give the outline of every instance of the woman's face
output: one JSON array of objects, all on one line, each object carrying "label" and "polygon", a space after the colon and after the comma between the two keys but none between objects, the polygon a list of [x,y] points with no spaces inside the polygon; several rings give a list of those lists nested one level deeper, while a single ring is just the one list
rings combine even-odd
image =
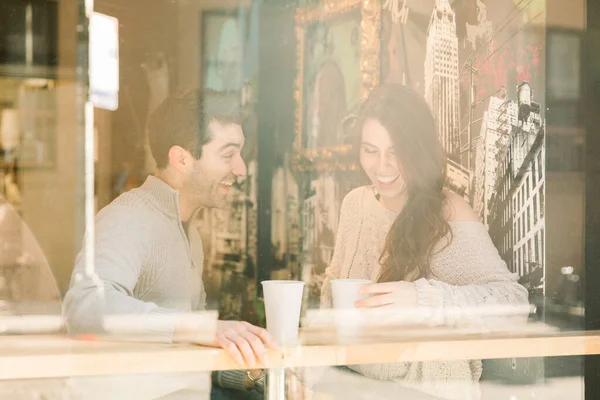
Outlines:
[{"label": "woman's face", "polygon": [[373,119],[368,119],[364,124],[362,129],[360,149],[360,162],[363,169],[377,190],[383,200],[392,200],[398,198],[402,193],[405,186],[405,182],[402,176],[401,170],[395,151],[394,144],[387,129],[381,125],[380,121]]}]

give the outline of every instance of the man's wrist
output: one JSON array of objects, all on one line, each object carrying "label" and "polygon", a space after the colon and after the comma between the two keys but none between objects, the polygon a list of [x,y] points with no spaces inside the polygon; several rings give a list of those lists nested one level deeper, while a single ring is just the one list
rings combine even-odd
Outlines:
[{"label": "man's wrist", "polygon": [[264,377],[264,370],[247,370],[245,374],[244,375],[244,386],[247,390],[251,390],[255,388],[258,382],[262,380]]}]

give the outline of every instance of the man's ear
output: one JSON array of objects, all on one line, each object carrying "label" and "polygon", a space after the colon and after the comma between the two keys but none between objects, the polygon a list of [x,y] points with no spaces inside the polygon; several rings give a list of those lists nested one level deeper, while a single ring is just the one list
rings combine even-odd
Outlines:
[{"label": "man's ear", "polygon": [[179,172],[184,172],[184,173],[188,171],[193,162],[193,158],[190,152],[182,147],[175,145],[170,148],[168,155],[169,165]]}]

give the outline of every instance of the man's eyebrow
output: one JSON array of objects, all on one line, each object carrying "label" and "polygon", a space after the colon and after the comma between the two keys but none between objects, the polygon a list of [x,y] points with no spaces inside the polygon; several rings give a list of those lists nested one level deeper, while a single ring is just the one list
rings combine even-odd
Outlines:
[{"label": "man's eyebrow", "polygon": [[234,143],[232,142],[224,145],[219,148],[219,151],[222,151],[228,148],[228,147],[232,147],[240,149],[241,147],[242,146],[238,143]]}]

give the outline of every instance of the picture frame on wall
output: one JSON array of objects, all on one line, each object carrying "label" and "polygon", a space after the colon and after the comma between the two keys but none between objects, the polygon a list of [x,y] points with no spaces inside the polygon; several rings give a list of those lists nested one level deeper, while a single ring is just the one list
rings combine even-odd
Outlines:
[{"label": "picture frame on wall", "polygon": [[380,69],[379,64],[381,7],[375,2],[364,2],[360,0],[324,1],[316,5],[298,8],[296,12],[297,66],[294,94],[296,105],[296,116],[293,166],[294,170],[331,170],[356,168],[351,159],[352,125],[361,102],[365,100],[371,90],[379,83]]}]

